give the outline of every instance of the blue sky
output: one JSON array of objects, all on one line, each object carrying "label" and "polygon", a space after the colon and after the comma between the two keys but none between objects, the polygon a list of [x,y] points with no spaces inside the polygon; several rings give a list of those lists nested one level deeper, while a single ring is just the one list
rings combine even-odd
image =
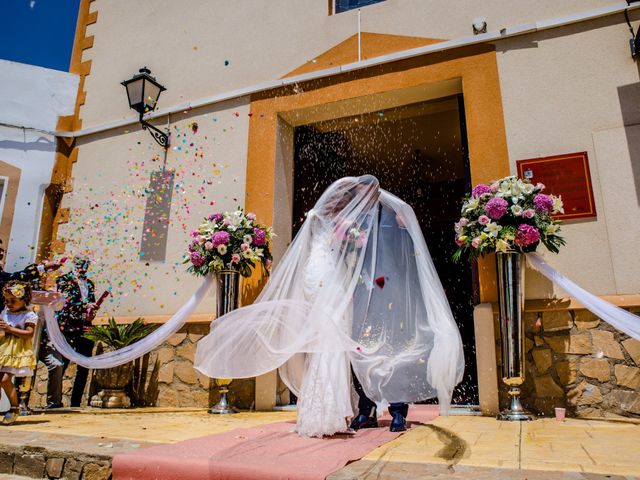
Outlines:
[{"label": "blue sky", "polygon": [[41,66],[59,70],[67,71],[70,61],[79,4],[81,0],[0,0],[0,58],[13,61]]}]

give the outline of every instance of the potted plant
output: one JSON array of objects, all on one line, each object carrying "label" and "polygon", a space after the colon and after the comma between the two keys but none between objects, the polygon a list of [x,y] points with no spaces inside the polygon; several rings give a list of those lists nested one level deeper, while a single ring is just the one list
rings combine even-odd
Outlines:
[{"label": "potted plant", "polygon": [[471,259],[490,253],[496,253],[499,313],[502,354],[502,380],[509,387],[510,407],[498,415],[498,419],[511,421],[532,420],[534,416],[523,410],[520,400],[520,387],[524,381],[524,361],[525,355],[523,325],[525,255],[535,251],[541,242],[551,253],[557,253],[566,242],[560,235],[560,221],[552,215],[564,212],[561,198],[553,195],[542,193],[545,187],[542,183],[533,184],[516,176],[509,176],[488,184],[477,184],[463,202],[460,219],[455,225],[455,241],[459,248],[452,258],[458,262],[464,253],[468,253]]},{"label": "potted plant", "polygon": [[489,253],[523,253],[534,252],[541,242],[550,251],[556,254],[566,241],[559,235],[561,221],[554,219],[552,215],[564,212],[561,198],[553,195],[541,193],[546,188],[542,183],[534,184],[511,175],[491,183],[476,185],[463,202],[460,219],[454,226],[456,234],[455,240],[458,248],[453,257],[454,261],[459,261],[464,253],[468,253],[471,259]]},{"label": "potted plant", "polygon": [[[183,263],[189,264],[188,272],[198,276],[214,275],[216,288],[216,319],[238,307],[239,296],[239,276],[249,277],[258,264],[262,266],[264,272],[268,274],[272,259],[270,243],[274,235],[272,228],[257,222],[255,213],[246,213],[239,207],[236,211],[214,213],[205,218],[198,228],[190,233],[191,239],[188,245],[188,250]],[[232,379],[215,379],[220,391],[220,401],[211,409],[209,413],[223,414],[232,413],[233,409],[229,407],[227,400],[228,387]]]},{"label": "potted plant", "polygon": [[[131,380],[134,366],[133,361],[119,366],[106,369],[95,369],[93,375],[98,385],[102,390],[90,400],[90,405],[94,407],[111,408],[125,408],[130,406],[130,400],[124,389]],[[96,325],[85,333],[85,337],[94,342],[107,351],[117,350],[134,343],[146,336],[153,330],[152,326],[146,324],[141,317],[128,324],[117,324],[112,316],[106,325]]]}]

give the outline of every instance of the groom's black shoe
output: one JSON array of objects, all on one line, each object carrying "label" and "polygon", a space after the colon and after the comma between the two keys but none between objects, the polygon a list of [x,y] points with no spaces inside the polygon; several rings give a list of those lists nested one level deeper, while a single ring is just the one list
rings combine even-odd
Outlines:
[{"label": "groom's black shoe", "polygon": [[389,412],[392,417],[392,420],[390,426],[390,432],[399,432],[406,431],[406,419],[408,412],[408,404],[404,403],[392,403],[389,407]]},{"label": "groom's black shoe", "polygon": [[350,428],[357,431],[357,430],[367,428],[377,428],[378,424],[377,419],[364,415],[359,414],[351,421]]},{"label": "groom's black shoe", "polygon": [[378,424],[376,416],[376,408],[374,407],[370,410],[359,410],[358,415],[354,417],[350,424],[350,428],[357,431],[357,430],[365,428],[377,428]]}]

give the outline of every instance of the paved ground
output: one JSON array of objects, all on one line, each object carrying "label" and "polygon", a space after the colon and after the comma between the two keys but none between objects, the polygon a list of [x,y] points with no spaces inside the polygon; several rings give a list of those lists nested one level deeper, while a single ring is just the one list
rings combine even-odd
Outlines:
[{"label": "paved ground", "polygon": [[361,460],[346,467],[329,478],[335,480],[384,478],[391,480],[406,478],[436,478],[467,479],[474,478],[554,479],[640,478],[640,424],[634,423],[568,419],[562,423],[547,418],[528,423],[499,422],[487,417],[440,417],[431,423],[414,429],[395,440],[375,450]]},{"label": "paved ground", "polygon": [[[411,478],[484,479],[546,479],[551,480],[640,478],[640,423],[568,419],[564,424],[551,419],[541,419],[532,423],[499,422],[491,418],[471,416],[439,417],[429,424],[417,427],[330,476],[331,480],[363,479],[396,480]],[[160,443],[170,443],[225,431],[295,418],[295,412],[242,413],[228,416],[209,415],[204,410],[139,409],[122,411],[68,411],[22,417],[14,426],[0,428],[0,445],[10,448],[25,446],[60,451],[71,451],[99,457],[110,457],[117,453]]]}]

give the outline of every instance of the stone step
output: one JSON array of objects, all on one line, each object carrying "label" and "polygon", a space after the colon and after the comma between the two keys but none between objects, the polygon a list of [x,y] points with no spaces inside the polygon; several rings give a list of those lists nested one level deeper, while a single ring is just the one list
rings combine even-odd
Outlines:
[{"label": "stone step", "polygon": [[107,480],[111,478],[111,463],[112,457],[103,455],[80,454],[72,451],[60,451],[59,447],[55,449],[29,446],[18,447],[1,445],[0,450],[0,479],[21,479],[25,478],[34,479],[46,478],[50,479],[83,480]]}]

